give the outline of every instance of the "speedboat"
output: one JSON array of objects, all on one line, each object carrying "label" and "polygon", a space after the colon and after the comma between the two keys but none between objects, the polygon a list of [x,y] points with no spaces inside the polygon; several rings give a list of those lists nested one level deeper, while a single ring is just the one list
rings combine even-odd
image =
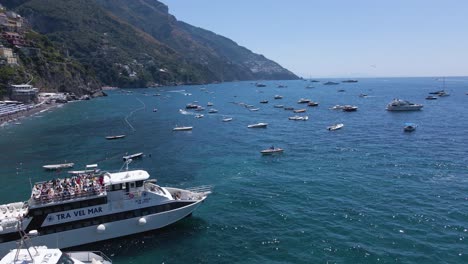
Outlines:
[{"label": "speedboat", "polygon": [[280,95],[276,95],[275,94],[274,99],[281,99],[284,97]]},{"label": "speedboat", "polygon": [[357,83],[358,81],[359,80],[355,80],[349,79],[351,80],[347,80],[341,81],[344,83]]},{"label": "speedboat", "polygon": [[201,111],[204,111],[206,109],[203,107],[199,106],[194,110],[199,112]]},{"label": "speedboat", "polygon": [[186,105],[186,109],[195,109],[199,107],[198,105],[193,103],[190,103]]},{"label": "speedboat", "polygon": [[348,105],[346,105],[341,109],[346,112],[350,112],[357,111],[358,107],[356,106]]},{"label": "speedboat", "polygon": [[312,101],[308,103],[308,106],[314,107],[319,105],[319,103],[317,102]]},{"label": "speedboat", "polygon": [[[6,255],[9,251],[17,246],[17,240],[21,238],[19,230],[32,238],[31,241],[38,245],[52,247],[68,248],[111,239],[145,232],[165,227],[185,218],[191,214],[198,208],[211,192],[211,186],[185,189],[159,186],[154,179],[150,180],[150,174],[143,170],[128,170],[128,167],[120,172],[109,172],[103,171],[64,178],[56,178],[32,184],[31,194],[29,200],[0,205],[0,227],[2,240],[0,242],[0,255]],[[71,263],[65,260],[58,263]]]},{"label": "speedboat", "polygon": [[443,90],[437,90],[439,91],[429,92],[429,94],[439,95],[438,94],[446,91]]},{"label": "speedboat", "polygon": [[56,164],[48,165],[44,165],[43,168],[47,170],[58,170],[68,168],[72,168],[74,165],[74,163],[65,163],[63,164]]},{"label": "speedboat", "polygon": [[289,120],[300,121],[306,121],[308,120],[308,116],[293,116],[288,118]]},{"label": "speedboat", "polygon": [[413,123],[405,123],[404,127],[404,131],[407,132],[412,132],[416,130],[417,125]]},{"label": "speedboat", "polygon": [[132,160],[134,159],[143,157],[143,152],[139,152],[141,153],[137,153],[130,155],[123,156],[123,160],[126,161],[132,159]]},{"label": "speedboat", "polygon": [[285,85],[280,84],[276,87],[279,88],[287,88],[287,86]]},{"label": "speedboat", "polygon": [[257,124],[253,124],[246,126],[249,128],[266,128],[268,124],[269,123],[255,123]]},{"label": "speedboat", "polygon": [[198,114],[194,116],[196,117],[195,118],[199,119],[204,117],[204,115],[202,114]]},{"label": "speedboat", "polygon": [[437,100],[437,97],[430,95],[425,98],[427,100]]},{"label": "speedboat", "polygon": [[263,100],[261,101],[260,102],[260,103],[265,104],[269,103],[268,102],[268,100]]},{"label": "speedboat", "polygon": [[340,129],[345,125],[341,123],[337,123],[339,124],[335,124],[331,126],[329,126],[326,128],[330,131],[332,131]]},{"label": "speedboat", "polygon": [[339,92],[345,92],[345,90],[344,89],[340,89],[340,90],[337,91]]},{"label": "speedboat", "polygon": [[210,107],[214,105],[213,104],[212,102],[208,102],[207,105],[208,106]]},{"label": "speedboat", "polygon": [[298,110],[293,110],[294,113],[302,113],[306,112],[306,109],[296,109]]},{"label": "speedboat", "polygon": [[437,94],[439,97],[445,97],[451,95],[447,93],[448,92],[442,91]]},{"label": "speedboat", "polygon": [[312,100],[309,99],[302,98],[298,100],[298,102],[299,104],[308,103]]},{"label": "speedboat", "polygon": [[274,105],[274,108],[282,108],[285,106],[283,105]]},{"label": "speedboat", "polygon": [[173,127],[173,131],[189,131],[193,129],[193,127],[191,126],[178,126],[174,128]]},{"label": "speedboat", "polygon": [[157,112],[158,110],[159,109],[155,108],[154,107],[153,112]]},{"label": "speedboat", "polygon": [[219,111],[215,109],[211,109],[207,112],[210,113],[216,113]]},{"label": "speedboat", "polygon": [[271,155],[273,154],[282,153],[284,150],[280,148],[276,148],[272,146],[272,147],[269,148],[264,150],[260,151],[262,155]]},{"label": "speedboat", "polygon": [[359,97],[364,98],[368,96],[369,95],[365,94],[361,93],[359,96]]},{"label": "speedboat", "polygon": [[225,122],[229,122],[233,120],[233,118],[227,117],[228,118],[223,118],[222,121]]},{"label": "speedboat", "polygon": [[336,105],[330,108],[332,110],[341,110],[345,107],[341,105]]},{"label": "speedboat", "polygon": [[115,135],[111,136],[106,136],[106,139],[109,140],[121,139],[127,136],[125,135]]},{"label": "speedboat", "polygon": [[256,85],[255,83],[256,87],[266,87],[266,85],[262,83],[256,83]]},{"label": "speedboat", "polygon": [[398,99],[394,99],[393,101],[388,104],[386,109],[389,111],[415,111],[419,110],[424,106],[421,104],[415,104],[405,100]]},{"label": "speedboat", "polygon": [[329,81],[325,83],[323,84],[325,85],[337,85],[340,83]]},{"label": "speedboat", "polygon": [[258,111],[261,109],[259,108],[251,108],[248,110],[253,111]]}]

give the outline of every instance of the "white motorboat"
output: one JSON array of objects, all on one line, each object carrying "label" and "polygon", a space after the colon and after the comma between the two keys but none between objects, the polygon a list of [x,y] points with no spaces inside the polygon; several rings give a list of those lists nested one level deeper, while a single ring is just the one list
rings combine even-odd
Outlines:
[{"label": "white motorboat", "polygon": [[58,164],[44,165],[43,168],[47,170],[58,170],[62,169],[71,168],[74,166],[74,163],[66,163],[62,164]]},{"label": "white motorboat", "polygon": [[269,103],[268,102],[268,100],[263,100],[261,101],[260,102],[260,103],[265,104]]},{"label": "white motorboat", "polygon": [[195,118],[199,119],[204,117],[204,115],[202,114],[198,114],[194,116],[196,117]]},{"label": "white motorboat", "polygon": [[208,102],[207,105],[209,107],[213,106],[213,103],[212,102]]},{"label": "white motorboat", "polygon": [[109,140],[121,139],[126,137],[126,135],[122,135],[124,134],[120,135],[107,136],[106,139]]},{"label": "white motorboat", "polygon": [[98,164],[89,164],[91,165],[86,165],[85,170],[82,170],[68,171],[69,174],[75,175],[84,174],[88,173],[97,172],[99,171],[98,166]]},{"label": "white motorboat", "polygon": [[408,101],[399,99],[394,99],[393,101],[388,104],[386,109],[389,111],[413,111],[422,110],[420,109],[424,106],[422,104],[418,104],[412,103]]},{"label": "white motorboat", "polygon": [[251,108],[248,110],[253,111],[258,111],[261,109],[259,108]]},{"label": "white motorboat", "polygon": [[131,159],[134,160],[132,159],[142,158],[143,156],[143,152],[139,152],[141,153],[137,153],[129,155],[123,156],[123,160],[126,161]]},{"label": "white motorboat", "polygon": [[330,108],[332,110],[341,110],[346,106],[340,105],[336,105]]},{"label": "white motorboat", "polygon": [[319,105],[319,103],[318,102],[310,101],[307,105],[311,107],[314,107]]},{"label": "white motorboat", "polygon": [[210,113],[216,113],[219,111],[215,109],[211,109],[207,112]]},{"label": "white motorboat", "polygon": [[344,107],[343,105],[342,111],[347,112],[352,112],[357,111],[358,107],[357,106],[349,105],[345,105]]},{"label": "white motorboat", "polygon": [[228,118],[223,118],[222,121],[225,122],[229,122],[233,120],[233,118],[227,117]]},{"label": "white motorboat", "polygon": [[274,105],[274,108],[282,108],[285,106],[283,105]]},{"label": "white motorboat", "polygon": [[284,97],[280,95],[276,95],[275,94],[274,99],[281,99]]},{"label": "white motorboat", "polygon": [[253,124],[246,126],[249,128],[266,128],[268,124],[269,123],[255,123],[257,124]]},{"label": "white motorboat", "polygon": [[173,128],[173,131],[189,131],[193,129],[193,127],[191,126],[175,126],[177,127]]},{"label": "white motorboat", "polygon": [[340,129],[345,126],[343,125],[345,124],[339,123],[337,124],[335,124],[331,126],[329,126],[326,128],[330,131],[332,131]]},{"label": "white motorboat", "polygon": [[35,244],[50,247],[68,248],[149,231],[167,226],[180,220],[190,215],[198,208],[211,192],[211,187],[207,186],[185,189],[159,186],[154,179],[150,180],[150,175],[145,170],[126,170],[113,173],[103,171],[96,173],[83,174],[69,178],[58,178],[33,184],[31,196],[28,201],[0,205],[0,255],[6,255],[11,249],[16,248],[16,241],[22,238],[17,230],[21,230],[28,235],[35,236],[31,239]]},{"label": "white motorboat", "polygon": [[302,98],[298,100],[298,103],[301,104],[309,103],[311,100],[309,99]]},{"label": "white motorboat", "polygon": [[293,116],[288,118],[289,120],[300,121],[306,121],[308,120],[308,116]]},{"label": "white motorboat", "polygon": [[279,153],[283,153],[284,150],[280,148],[276,148],[273,146],[269,148],[264,150],[260,151],[262,155],[270,155]]},{"label": "white motorboat", "polygon": [[306,112],[306,109],[297,109],[292,111],[295,113],[302,113]]}]

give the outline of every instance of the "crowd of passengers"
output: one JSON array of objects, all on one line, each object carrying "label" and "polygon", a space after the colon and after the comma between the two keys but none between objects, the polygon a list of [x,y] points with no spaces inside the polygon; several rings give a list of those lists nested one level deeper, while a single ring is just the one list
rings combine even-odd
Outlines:
[{"label": "crowd of passengers", "polygon": [[102,192],[104,187],[104,178],[102,175],[98,176],[93,174],[81,174],[83,175],[74,176],[70,178],[66,178],[62,179],[59,178],[40,183],[35,184],[33,188],[32,194],[33,200],[39,201],[46,202],[59,199],[69,199],[76,196],[84,196],[89,195],[98,194]]}]

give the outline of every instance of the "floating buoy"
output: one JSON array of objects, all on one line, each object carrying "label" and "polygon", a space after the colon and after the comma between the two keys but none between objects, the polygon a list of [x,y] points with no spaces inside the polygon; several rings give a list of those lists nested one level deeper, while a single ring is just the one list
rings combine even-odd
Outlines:
[{"label": "floating buoy", "polygon": [[138,226],[139,224],[141,226],[146,224],[147,223],[146,219],[142,217],[143,218],[139,218],[138,222]]},{"label": "floating buoy", "polygon": [[103,233],[106,229],[105,225],[101,224],[97,226],[97,232],[99,233]]}]

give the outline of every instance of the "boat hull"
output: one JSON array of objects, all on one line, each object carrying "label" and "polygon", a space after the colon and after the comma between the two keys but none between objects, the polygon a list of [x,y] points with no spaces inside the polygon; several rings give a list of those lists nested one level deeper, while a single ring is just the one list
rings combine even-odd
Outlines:
[{"label": "boat hull", "polygon": [[[32,244],[37,246],[42,245],[52,248],[68,248],[111,239],[140,233],[157,229],[170,225],[184,218],[189,215],[198,208],[205,198],[180,208],[165,212],[146,215],[113,222],[103,223],[105,227],[105,231],[99,233],[97,230],[98,225],[92,225],[87,227],[45,235],[41,235],[32,238]],[[0,243],[0,255],[6,255],[12,249],[17,248],[16,241]],[[146,221],[145,225],[139,222],[140,218],[144,218]]]}]

